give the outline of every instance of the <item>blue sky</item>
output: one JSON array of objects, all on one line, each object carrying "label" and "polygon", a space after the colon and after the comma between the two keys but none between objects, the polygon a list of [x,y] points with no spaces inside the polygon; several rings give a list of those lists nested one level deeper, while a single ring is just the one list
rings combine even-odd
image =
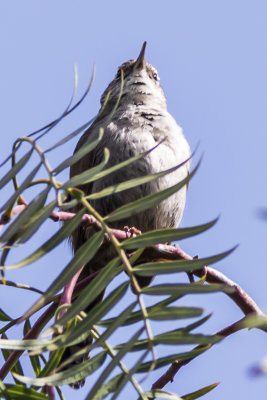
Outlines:
[{"label": "blue sky", "polygon": [[[195,161],[204,153],[202,164],[189,186],[188,199],[182,225],[191,226],[207,222],[220,214],[220,220],[212,230],[179,244],[190,254],[204,257],[221,252],[239,243],[239,248],[229,257],[218,264],[217,268],[236,281],[249,293],[263,310],[267,310],[266,285],[267,276],[266,243],[267,224],[259,218],[258,209],[266,206],[267,100],[267,5],[264,0],[248,1],[180,0],[172,1],[98,2],[61,0],[41,2],[26,0],[22,2],[0,2],[0,49],[1,55],[0,72],[1,146],[0,155],[1,161],[9,152],[16,137],[25,135],[53,120],[64,110],[72,93],[73,83],[73,63],[77,62],[79,73],[79,95],[83,92],[90,78],[93,62],[96,62],[97,72],[93,88],[84,104],[59,130],[62,137],[94,116],[98,109],[100,96],[114,75],[119,64],[137,56],[144,40],[148,42],[146,57],[158,70],[167,99],[169,110],[182,127],[192,149],[199,145]],[[250,379],[247,370],[266,354],[266,335],[257,331],[239,333],[228,338],[221,344],[187,366],[167,389],[182,394],[219,380],[222,384],[206,398],[219,400],[227,398],[262,398],[261,393],[266,391],[266,379]],[[214,314],[206,329],[213,333],[243,316],[237,307],[221,294],[197,297],[198,304]],[[44,264],[37,271],[31,268],[12,274],[11,279],[23,282],[38,282],[41,289],[45,288],[72,254],[66,244],[53,258],[51,265]],[[13,315],[29,306],[33,299],[28,294],[24,305],[17,299],[10,301],[8,289],[1,289],[5,297],[3,306]],[[66,389],[67,398],[80,399],[82,395]],[[184,300],[185,304],[196,304],[195,298]],[[71,155],[74,144],[67,149]],[[52,165],[59,160],[51,158]]]}]

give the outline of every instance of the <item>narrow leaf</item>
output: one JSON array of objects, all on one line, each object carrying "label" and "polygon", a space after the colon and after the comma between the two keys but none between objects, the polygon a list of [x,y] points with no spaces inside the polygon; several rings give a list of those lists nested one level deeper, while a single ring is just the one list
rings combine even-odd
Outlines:
[{"label": "narrow leaf", "polygon": [[[170,320],[175,319],[173,320],[184,318],[190,318],[202,315],[202,309],[198,308],[188,307],[168,307],[154,306],[147,308],[148,318],[152,320]],[[130,314],[127,319],[123,322],[122,326],[132,324],[138,322],[142,319],[142,311],[137,311]],[[111,324],[116,321],[116,317],[111,319],[105,320],[100,322],[99,325],[105,326],[109,326]]]},{"label": "narrow leaf", "polygon": [[122,247],[127,250],[132,249],[151,246],[160,243],[169,243],[173,241],[184,239],[198,234],[203,232],[209,229],[217,223],[218,218],[206,224],[188,228],[168,229],[161,229],[143,233],[142,235],[132,238],[126,240],[122,243]]},{"label": "narrow leaf", "polygon": [[[74,354],[63,363],[61,365],[65,367],[67,365],[79,358],[84,354],[87,354],[89,349],[98,347],[103,345],[104,341],[106,341],[109,336],[114,332],[117,327],[121,326],[121,324],[136,304],[137,303],[133,303],[123,311],[120,315],[109,328],[103,333],[100,336],[93,344],[85,347]],[[88,332],[91,327],[93,323],[86,321],[86,324],[84,326],[84,338],[81,336],[78,338],[84,340],[88,336]],[[100,312],[100,307],[109,299],[105,299],[102,303],[96,306],[96,311],[94,310],[93,317],[88,315],[86,318],[93,318],[96,320],[100,317],[97,315],[95,318],[94,314],[99,314]],[[68,338],[63,340],[65,344],[69,345],[70,340]],[[74,340],[77,336],[76,332],[72,331],[71,334],[73,336]],[[89,324],[89,329],[85,327]],[[85,331],[86,328],[86,333]]]},{"label": "narrow leaf", "polygon": [[109,393],[111,393],[115,392],[120,384],[124,377],[124,374],[120,374],[111,379],[106,383],[103,384],[99,390],[97,394],[97,397],[95,396],[94,400],[98,399],[102,399],[106,397]]},{"label": "narrow leaf", "polygon": [[65,222],[63,226],[59,229],[57,233],[54,235],[40,247],[31,254],[21,261],[19,262],[5,267],[6,270],[19,268],[32,263],[38,259],[45,255],[59,244],[64,240],[69,237],[74,230],[79,224],[81,220],[84,213],[84,209],[82,209],[71,219]]},{"label": "narrow leaf", "polygon": [[11,321],[3,327],[0,330],[0,334],[1,334],[5,332],[13,326],[17,324],[18,320],[19,319],[14,319]]},{"label": "narrow leaf", "polygon": [[142,293],[149,295],[171,295],[184,294],[182,295],[197,293],[209,293],[221,291],[231,292],[233,290],[222,284],[217,284],[201,285],[197,283],[192,284],[166,284],[149,287],[142,289]]},{"label": "narrow leaf", "polygon": [[[35,355],[31,356],[30,357],[30,361],[34,371],[35,375],[37,376],[39,375],[41,371],[41,367],[39,359],[39,357]],[[26,335],[31,328],[30,321],[27,319],[25,322],[24,326],[24,330],[23,333],[25,337]],[[22,374],[18,371],[15,371],[20,374]]]},{"label": "narrow leaf", "polygon": [[39,374],[35,374],[39,377],[38,378],[49,375],[52,371],[54,371],[59,364],[61,360],[63,354],[65,350],[66,349],[62,348],[60,349],[55,351],[51,354],[49,359],[45,366],[42,370],[40,370]]},{"label": "narrow leaf", "polygon": [[[185,331],[181,330],[176,330],[155,336],[152,342],[153,346],[160,345],[166,345],[164,344],[173,345],[198,344],[205,345],[216,343],[221,339],[215,336],[198,334],[190,334]],[[129,351],[135,351],[146,350],[149,348],[150,342],[146,339],[140,340],[135,343]],[[116,345],[116,349],[121,349],[125,344],[121,344],[117,346]]]},{"label": "narrow leaf", "polygon": [[45,154],[53,150],[58,147],[62,146],[62,145],[70,140],[81,132],[83,131],[91,125],[95,118],[96,117],[94,117],[80,127],[69,134],[62,139],[51,146],[44,151]]},{"label": "narrow leaf", "polygon": [[96,233],[89,239],[78,249],[73,258],[60,275],[49,287],[45,293],[30,309],[23,318],[28,318],[31,314],[41,307],[46,304],[47,300],[57,293],[61,288],[67,284],[73,276],[80,268],[91,260],[94,256],[100,247],[103,240],[104,234],[102,231]]},{"label": "narrow leaf", "polygon": [[30,157],[33,151],[33,149],[32,149],[29,151],[17,162],[16,163],[12,169],[8,171],[8,172],[0,181],[0,189],[6,185],[23,167],[26,164]]},{"label": "narrow leaf", "polygon": [[9,207],[14,204],[19,196],[28,186],[32,180],[33,178],[40,169],[42,163],[39,163],[30,173],[24,181],[15,192],[4,205],[0,208],[0,212],[1,212]]},{"label": "narrow leaf", "polygon": [[[125,321],[132,310],[135,306],[136,306],[137,302],[134,302],[128,307],[116,318],[114,320],[112,324],[110,324],[109,328],[102,334],[99,340],[100,341],[106,341],[109,336],[119,327],[123,326]],[[97,345],[98,344],[98,340],[94,343]]]},{"label": "narrow leaf", "polygon": [[138,200],[129,203],[116,209],[116,210],[104,218],[106,222],[112,222],[120,220],[141,212],[153,207],[179,190],[186,185],[195,173],[197,169],[199,164],[198,164],[196,168],[183,180],[177,184],[171,187],[155,193],[146,196]]},{"label": "narrow leaf", "polygon": [[109,151],[106,147],[104,150],[104,160],[96,166],[89,169],[77,175],[76,175],[66,182],[62,187],[62,189],[65,189],[71,187],[75,187],[86,184],[91,181],[89,180],[93,177],[94,177],[100,170],[101,172],[108,162],[109,158]]},{"label": "narrow leaf", "polygon": [[80,364],[73,367],[67,369],[61,372],[50,375],[45,377],[37,378],[33,378],[22,376],[15,374],[16,378],[21,382],[29,385],[38,386],[53,385],[53,386],[73,383],[78,381],[93,373],[94,371],[102,366],[105,360],[106,356],[106,352],[103,352],[92,358]]},{"label": "narrow leaf", "polygon": [[[128,286],[128,282],[123,284],[116,289],[101,303],[97,305],[93,308],[93,312],[90,313],[78,324],[68,333],[66,333],[64,342],[67,344],[76,339],[84,333],[88,336],[88,333],[92,327],[102,316],[108,312],[117,301],[123,296],[126,291]],[[58,326],[65,325],[69,320],[75,316],[82,310],[91,302],[91,298],[93,301],[102,290],[106,287],[107,283],[107,278],[110,280],[112,276],[117,273],[118,265],[113,263],[108,267],[104,268],[90,284],[85,288],[85,292],[91,293],[91,297],[90,301],[84,301],[79,303],[79,308],[75,307],[76,300],[72,306],[68,310],[64,315],[54,326],[56,329]],[[99,278],[96,284],[97,287],[95,292],[91,290],[94,289],[94,283],[97,278]],[[103,272],[107,272],[104,276]]]},{"label": "narrow leaf", "polygon": [[[20,235],[26,228],[26,224],[28,223],[32,216],[36,214],[39,210],[43,208],[50,189],[50,187],[48,187],[37,196],[30,203],[17,217],[14,221],[8,228],[0,239],[0,242],[3,243],[8,242],[14,235],[17,239]],[[13,244],[16,239],[13,239]]]},{"label": "narrow leaf", "polygon": [[23,243],[30,239],[29,238],[33,236],[33,235],[47,219],[51,214],[57,203],[55,199],[54,201],[53,201],[49,204],[38,211],[30,218],[28,222],[24,227],[24,231],[20,236],[18,243]]},{"label": "narrow leaf", "polygon": [[[195,358],[196,357],[201,354],[208,349],[207,348],[203,346],[203,347],[189,351],[184,353],[180,353],[157,359],[155,364],[154,369],[157,369],[175,362],[177,361]],[[151,365],[152,361],[149,361],[142,364],[138,367],[137,373],[142,373],[147,372],[151,369]],[[209,345],[208,348],[210,347]]]},{"label": "narrow leaf", "polygon": [[99,378],[90,391],[85,400],[92,400],[96,398],[101,387],[104,382],[110,374],[118,364],[123,356],[133,347],[137,339],[143,331],[145,329],[142,327],[141,329],[136,332],[128,342],[124,344],[109,364],[105,370],[104,370]]},{"label": "narrow leaf", "polygon": [[133,385],[140,395],[143,400],[149,400],[143,393],[143,391],[141,387],[137,381],[135,380],[134,375],[138,368],[142,363],[143,361],[147,356],[150,351],[146,351],[148,352],[143,352],[129,372],[124,374],[123,380],[119,382],[118,386],[111,399],[112,400],[113,400],[117,399],[118,395],[129,380],[131,380]]},{"label": "narrow leaf", "polygon": [[235,247],[227,251],[217,255],[201,259],[186,260],[182,260],[162,262],[153,262],[144,264],[140,264],[134,267],[134,273],[140,276],[153,276],[159,274],[164,274],[180,272],[192,271],[200,269],[207,265],[217,262],[226,257],[234,251],[236,247]]},{"label": "narrow leaf", "polygon": [[[17,362],[13,365],[11,369],[12,373],[15,372],[19,374],[23,375],[23,370],[19,360],[17,360]],[[6,361],[12,352],[12,351],[4,349],[2,349],[2,353],[5,360]],[[1,337],[3,339],[8,340],[8,339],[5,333],[3,333]],[[15,378],[15,383],[17,383]]]},{"label": "narrow leaf", "polygon": [[122,182],[118,184],[110,186],[96,193],[91,194],[86,197],[88,198],[86,199],[93,200],[101,198],[130,189],[137,186],[150,182],[168,174],[174,171],[180,167],[183,163],[171,168],[154,174],[150,174],[145,176],[143,176]]},{"label": "narrow leaf", "polygon": [[1,387],[0,390],[0,398],[16,400],[45,400],[49,400],[49,399],[44,393],[40,393],[35,390],[35,389],[31,388],[27,388],[23,385],[17,385],[5,384],[5,389],[4,391]]},{"label": "narrow leaf", "polygon": [[162,143],[160,143],[155,146],[147,151],[144,152],[136,156],[130,158],[113,166],[102,171],[93,176],[88,182],[92,182],[103,178],[104,177],[108,176],[110,174],[120,170],[123,168],[128,167],[132,164],[139,160],[143,158],[151,152],[161,144]]},{"label": "narrow leaf", "polygon": [[177,400],[184,400],[181,397],[173,393],[166,392],[160,389],[155,389],[148,392],[146,392],[145,395],[150,399],[160,399]]},{"label": "narrow leaf", "polygon": [[215,388],[219,385],[219,383],[216,383],[209,385],[201,389],[186,395],[182,396],[182,399],[185,400],[194,400],[203,396]]},{"label": "narrow leaf", "polygon": [[1,308],[0,310],[0,321],[12,321],[13,319],[6,314]]},{"label": "narrow leaf", "polygon": [[58,174],[60,172],[64,169],[69,167],[78,161],[83,157],[94,149],[102,139],[104,131],[103,128],[100,128],[97,138],[93,133],[89,135],[87,142],[76,152],[70,157],[65,160],[61,163],[60,162],[59,166],[54,169],[54,174]]}]

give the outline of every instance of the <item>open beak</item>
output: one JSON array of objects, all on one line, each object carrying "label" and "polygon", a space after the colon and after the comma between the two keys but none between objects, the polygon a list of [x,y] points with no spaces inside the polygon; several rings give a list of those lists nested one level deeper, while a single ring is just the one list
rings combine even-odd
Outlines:
[{"label": "open beak", "polygon": [[134,69],[140,69],[144,68],[145,64],[145,60],[144,59],[146,46],[147,42],[145,41],[143,44],[139,55],[135,62]]}]

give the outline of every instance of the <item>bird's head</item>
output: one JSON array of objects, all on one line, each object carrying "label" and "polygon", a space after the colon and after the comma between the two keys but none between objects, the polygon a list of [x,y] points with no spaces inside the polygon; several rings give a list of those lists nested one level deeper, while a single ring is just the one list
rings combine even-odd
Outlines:
[{"label": "bird's head", "polygon": [[159,76],[157,70],[149,63],[145,60],[144,55],[145,57],[146,42],[144,42],[139,55],[137,59],[128,61],[119,66],[117,73],[113,81],[109,85],[101,97],[101,104],[103,104],[109,92],[110,92],[109,102],[116,103],[120,93],[122,80],[123,78],[123,89],[120,101],[120,105],[126,105],[130,104],[137,105],[144,105],[148,104],[150,108],[153,107],[162,109],[166,108],[166,99],[163,91],[159,83]]}]

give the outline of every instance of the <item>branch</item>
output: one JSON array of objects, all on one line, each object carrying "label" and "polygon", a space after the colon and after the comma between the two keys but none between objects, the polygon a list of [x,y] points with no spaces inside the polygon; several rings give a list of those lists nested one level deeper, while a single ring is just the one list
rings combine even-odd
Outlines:
[{"label": "branch", "polygon": [[[243,312],[246,316],[250,314],[265,315],[252,298],[236,283],[217,270],[210,267],[206,266],[191,273],[201,278],[205,275],[205,282],[212,283],[223,284],[232,289],[230,293],[226,293]],[[25,339],[33,338],[37,337],[41,329],[46,324],[48,313],[51,319],[51,312],[54,312],[58,304],[70,304],[72,295],[77,295],[100,271],[95,272],[77,284],[77,282],[80,270],[72,279],[65,288],[63,293],[54,298],[54,302],[42,316],[38,320],[24,338]],[[145,249],[142,255],[142,260],[155,260],[164,258],[170,260],[175,260],[179,259],[188,260],[193,260],[193,257],[184,252],[180,247],[176,246],[162,244],[158,244]],[[186,360],[174,362],[164,375],[153,384],[152,389],[156,389],[164,387],[168,382],[172,381],[175,375],[181,367],[187,364],[197,356],[195,356]],[[0,372],[0,379],[3,379],[15,363],[22,353],[21,351],[14,351],[9,357]],[[9,216],[3,214],[0,220],[0,229],[5,224],[10,221],[10,219],[24,210],[27,205],[19,205],[13,209]],[[215,334],[222,338],[226,337],[241,329],[239,321],[223,329]],[[74,217],[76,213],[52,211],[50,218],[56,221],[65,221]],[[87,214],[83,214],[82,223],[94,226],[97,231],[103,228],[94,216]],[[129,231],[125,230],[109,229],[117,240],[125,240],[129,238]],[[200,345],[195,348],[204,350],[212,346],[206,346]],[[136,236],[139,232],[130,230],[130,237]],[[264,331],[267,332],[267,328],[258,327]]]},{"label": "branch", "polygon": [[[56,310],[58,304],[54,303],[38,318],[38,319],[33,326],[24,337],[23,341],[24,340],[29,339],[33,339],[37,337],[41,330],[51,318],[54,314]],[[11,369],[14,366],[18,359],[24,351],[16,350],[10,354],[10,355],[4,364],[0,371],[0,379],[3,380]]]},{"label": "branch", "polygon": [[[37,338],[42,329],[53,316],[58,306],[58,304],[63,296],[63,294],[58,294],[53,300],[54,302],[49,307],[38,319],[32,327],[27,333],[24,337],[23,340],[29,339],[33,339]],[[24,351],[16,350],[11,353],[1,369],[0,370],[0,380],[3,380],[11,369],[15,364]],[[73,293],[75,296],[91,282],[98,274],[102,270],[98,270],[87,277],[81,281],[77,284]],[[17,320],[20,321],[20,319]]]},{"label": "branch", "polygon": [[[172,382],[173,382],[174,378],[174,377],[180,369],[181,367],[186,365],[202,353],[198,354],[185,360],[176,360],[169,368],[152,386],[151,390],[160,389],[162,389],[167,383]],[[220,338],[222,339],[244,328],[240,327],[241,323],[244,319],[244,318],[236,322],[221,330],[214,335],[218,336],[222,337]],[[212,344],[208,345],[199,345],[194,348],[193,351],[203,349],[203,352],[207,350],[212,347]]]},{"label": "branch", "polygon": [[[223,284],[235,290],[230,293],[226,293],[244,313],[246,315],[251,313],[255,313],[258,315],[265,315],[250,296],[236,283],[217,270],[207,266],[199,270],[193,271],[193,274],[199,277],[205,276],[206,282]],[[161,244],[159,244],[146,249],[141,257],[150,260],[155,260],[163,257],[170,260],[184,259],[185,260],[192,260],[193,258],[182,250],[180,247],[176,246]],[[110,232],[119,240],[125,240],[130,237],[134,237],[138,234],[136,229],[135,231],[131,230],[129,235],[129,231],[126,230],[110,229]],[[11,218],[20,213],[25,209],[26,205],[27,204],[14,207],[9,217],[4,213],[0,219],[0,227],[9,222]],[[66,221],[74,217],[75,213],[61,211],[59,212],[53,211],[50,218],[56,221]],[[84,214],[82,220],[83,223],[94,226],[98,230],[102,229],[101,225],[94,216],[88,214]]]},{"label": "branch", "polygon": [[[227,277],[221,272],[211,267],[206,266],[199,270],[192,271],[192,273],[198,277],[205,277],[206,282],[211,283],[223,284],[232,289],[231,293],[226,293],[235,303],[243,312],[246,316],[251,313],[255,313],[258,315],[265,315],[251,297],[236,283]],[[193,260],[193,257],[184,252],[179,246],[175,246],[165,245],[160,244],[156,245],[144,252],[145,258],[148,254],[148,256],[154,259],[163,257],[167,259],[174,260],[176,259]]]}]

